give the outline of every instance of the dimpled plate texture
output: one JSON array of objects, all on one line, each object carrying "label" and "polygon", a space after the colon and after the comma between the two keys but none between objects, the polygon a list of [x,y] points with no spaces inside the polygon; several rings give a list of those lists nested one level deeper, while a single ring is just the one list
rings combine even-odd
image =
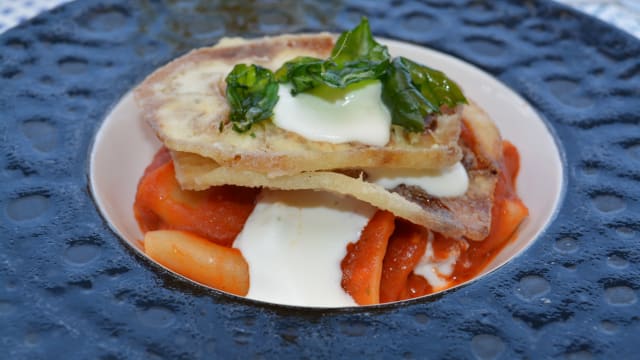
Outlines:
[{"label": "dimpled plate texture", "polygon": [[[598,21],[551,2],[441,0],[379,2],[359,1],[252,1],[238,6],[230,2],[89,0],[58,7],[0,36],[0,219],[0,357],[14,359],[211,358],[333,358],[337,357],[466,358],[633,358],[637,353],[640,330],[640,92],[640,41]],[[189,49],[213,43],[223,35],[256,36],[262,34],[345,29],[354,25],[362,14],[368,16],[377,35],[421,44],[455,55],[490,72],[526,98],[548,122],[563,148],[567,166],[566,193],[557,218],[531,248],[508,264],[480,280],[438,296],[397,304],[353,310],[308,310],[261,304],[224,295],[183,281],[136,255],[112,232],[96,210],[88,186],[88,156],[93,137],[102,120],[119,98],[157,67]]]}]

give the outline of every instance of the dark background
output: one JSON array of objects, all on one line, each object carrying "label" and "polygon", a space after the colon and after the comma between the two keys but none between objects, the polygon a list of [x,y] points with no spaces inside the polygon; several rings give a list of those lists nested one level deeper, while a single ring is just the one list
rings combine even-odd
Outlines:
[{"label": "dark background", "polygon": [[[357,356],[379,358],[634,358],[640,345],[640,183],[640,42],[625,33],[554,3],[543,1],[473,1],[469,0],[383,1],[244,1],[107,1],[89,0],[65,5],[0,35],[0,349],[0,359],[232,358],[336,358]],[[145,261],[113,234],[97,212],[88,187],[88,157],[92,139],[101,122],[117,100],[154,69],[192,48],[211,44],[223,36],[255,36],[289,32],[340,31],[354,26],[362,15],[368,15],[374,34],[425,45],[464,59],[493,74],[529,101],[549,124],[564,151],[567,181],[565,197],[555,221],[529,250],[505,266],[478,281],[438,296],[392,305],[346,310],[308,310],[269,305],[237,299],[185,282]]]}]

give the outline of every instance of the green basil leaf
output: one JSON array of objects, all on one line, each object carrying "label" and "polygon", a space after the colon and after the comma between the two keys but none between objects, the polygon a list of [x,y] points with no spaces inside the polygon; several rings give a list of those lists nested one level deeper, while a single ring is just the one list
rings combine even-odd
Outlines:
[{"label": "green basil leaf", "polygon": [[278,93],[278,84],[275,79],[273,73],[268,69],[255,65],[237,64],[232,70],[226,78],[227,87],[226,92],[227,100],[231,108],[230,119],[233,125],[233,129],[238,132],[245,132],[249,130],[252,125],[269,118],[273,115],[273,109],[279,98]]},{"label": "green basil leaf", "polygon": [[276,71],[275,76],[276,80],[281,83],[292,83],[292,95],[303,92],[318,86],[323,83],[321,75],[324,72],[325,60],[309,57],[301,56],[287,62],[279,69]]},{"label": "green basil leaf", "polygon": [[368,19],[363,17],[359,25],[353,29],[342,33],[333,48],[330,60],[339,65],[345,65],[354,62],[358,62],[366,60],[372,63],[386,63],[390,58],[387,47],[380,44],[375,41],[371,32]]},{"label": "green basil leaf", "polygon": [[345,32],[340,36],[333,49],[331,57],[325,60],[309,57],[299,57],[285,63],[276,73],[277,81],[283,83],[288,82],[292,83],[292,91],[293,95],[324,85],[334,88],[344,88],[350,85],[361,81],[380,78],[385,72],[388,66],[390,57],[387,48],[374,40],[367,19],[363,18],[358,26],[352,30]]},{"label": "green basil leaf", "polygon": [[452,108],[461,103],[466,103],[466,99],[457,85],[442,72],[414,62],[403,57],[398,57],[393,60],[383,80],[382,99],[391,112],[393,124],[399,125],[411,132],[422,132],[429,123],[431,119],[429,115],[442,113],[440,108],[445,105]]}]

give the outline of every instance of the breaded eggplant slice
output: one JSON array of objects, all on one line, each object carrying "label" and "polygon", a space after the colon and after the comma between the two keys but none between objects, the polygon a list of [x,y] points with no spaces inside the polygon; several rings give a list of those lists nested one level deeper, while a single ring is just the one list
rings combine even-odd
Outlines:
[{"label": "breaded eggplant slice", "polygon": [[195,50],[155,71],[134,92],[143,118],[151,125],[162,142],[171,150],[196,154],[209,158],[225,168],[259,172],[270,177],[303,172],[352,167],[377,167],[438,169],[450,166],[461,159],[462,153],[457,143],[461,125],[461,105],[435,118],[423,133],[410,133],[397,126],[393,126],[389,142],[385,147],[372,146],[354,142],[338,144],[308,140],[296,134],[277,127],[269,120],[256,124],[247,133],[239,133],[233,130],[228,118],[230,109],[225,96],[226,87],[225,78],[236,63],[252,63],[274,70],[278,68],[286,61],[298,56],[328,57],[334,44],[334,37],[328,33],[308,35],[287,35],[249,40],[226,40],[216,46]]},{"label": "breaded eggplant slice", "polygon": [[450,237],[459,238],[463,237],[477,241],[486,238],[490,230],[494,191],[497,182],[499,165],[502,160],[502,141],[498,131],[485,112],[472,103],[464,109],[464,123],[478,140],[473,144],[465,144],[461,138],[460,143],[465,155],[462,161],[469,176],[469,186],[465,194],[459,197],[439,198],[431,196],[419,188],[401,185],[393,189],[386,189],[379,185],[366,181],[366,175],[363,170],[353,169],[337,171],[317,171],[274,177],[270,177],[265,174],[249,170],[242,170],[221,166],[214,161],[196,154],[181,152],[173,152],[177,178],[183,188],[191,190],[202,190],[211,186],[229,184],[251,187],[264,187],[287,190],[312,189],[332,192],[351,196],[371,204],[380,209],[387,210],[400,217]]}]

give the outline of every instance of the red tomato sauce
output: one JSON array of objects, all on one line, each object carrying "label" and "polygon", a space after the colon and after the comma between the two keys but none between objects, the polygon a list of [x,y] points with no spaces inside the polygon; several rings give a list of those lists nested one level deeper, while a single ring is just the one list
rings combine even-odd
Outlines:
[{"label": "red tomato sauce", "polygon": [[[230,247],[254,208],[259,189],[230,186],[218,186],[202,191],[187,191],[181,189],[176,179],[174,166],[169,151],[163,147],[157,153],[140,180],[134,206],[134,214],[142,231],[161,230],[183,230],[206,238],[219,245]],[[518,152],[514,145],[505,141],[503,145],[503,159],[499,166],[499,178],[495,189],[491,229],[488,237],[482,241],[465,240],[467,245],[461,247],[461,241],[435,233],[432,245],[434,260],[443,260],[449,257],[452,251],[461,251],[451,276],[446,277],[449,287],[466,281],[478,275],[513,238],[519,223],[529,212],[516,194],[516,180],[520,165]],[[433,293],[434,289],[422,276],[414,274],[412,270],[425,252],[427,233],[425,229],[396,217],[395,227],[386,246],[386,253],[377,256],[379,264],[371,267],[383,270],[352,269],[372,282],[371,276],[380,273],[379,302],[385,302],[409,299]],[[460,137],[472,149],[476,146],[476,139],[464,126]],[[361,291],[367,298],[367,305],[377,300],[377,294]],[[397,238],[410,238],[411,242],[402,244]],[[485,167],[489,164],[478,164]],[[354,245],[350,244],[353,251]]]}]

